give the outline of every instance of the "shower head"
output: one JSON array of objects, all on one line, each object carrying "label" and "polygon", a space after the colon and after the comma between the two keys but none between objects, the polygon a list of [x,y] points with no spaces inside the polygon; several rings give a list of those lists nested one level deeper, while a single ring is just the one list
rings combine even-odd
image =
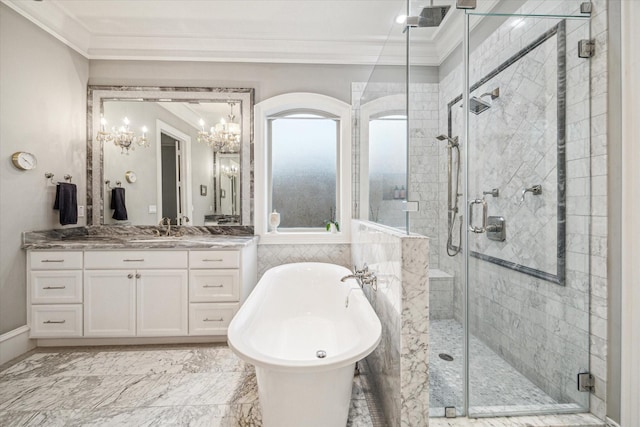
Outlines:
[{"label": "shower head", "polygon": [[418,27],[437,27],[441,24],[449,10],[451,6],[447,5],[441,6],[435,6],[431,5],[423,8],[420,14],[420,17],[418,21]]},{"label": "shower head", "polygon": [[472,113],[476,115],[477,115],[483,112],[491,107],[491,105],[485,101],[478,97],[471,97],[469,100],[469,108]]},{"label": "shower head", "polygon": [[433,6],[433,0],[431,0],[430,5],[423,8],[419,16],[411,16],[406,18],[406,23],[408,27],[438,27],[442,23],[451,6],[450,5],[438,6]]},{"label": "shower head", "polygon": [[435,137],[439,140],[442,141],[448,141],[448,145],[451,147],[454,147],[459,145],[458,138],[459,140],[458,136],[451,138],[446,135],[442,134]]}]

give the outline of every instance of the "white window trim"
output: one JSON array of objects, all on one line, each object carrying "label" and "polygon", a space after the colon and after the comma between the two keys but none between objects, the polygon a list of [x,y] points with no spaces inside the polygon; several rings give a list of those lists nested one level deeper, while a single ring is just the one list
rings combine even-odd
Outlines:
[{"label": "white window trim", "polygon": [[[324,95],[313,93],[289,93],[267,99],[255,105],[255,233],[260,236],[260,244],[277,244],[350,243],[352,210],[351,205],[351,106],[343,101]],[[325,112],[337,117],[340,122],[340,146],[337,170],[338,194],[337,209],[340,215],[337,219],[340,226],[340,233],[332,233],[325,231],[292,232],[274,233],[268,231],[268,173],[269,169],[267,149],[269,145],[267,120],[270,117],[289,110],[312,110]]]}]

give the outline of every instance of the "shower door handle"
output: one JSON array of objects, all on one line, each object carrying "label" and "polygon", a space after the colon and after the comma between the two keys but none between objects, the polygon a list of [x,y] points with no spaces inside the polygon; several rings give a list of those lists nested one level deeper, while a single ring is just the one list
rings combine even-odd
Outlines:
[{"label": "shower door handle", "polygon": [[[471,201],[470,200],[468,209],[469,217],[469,231],[476,233],[485,233],[487,225],[488,209],[487,202],[483,199],[475,199]],[[473,209],[476,204],[482,205],[482,226],[478,227],[474,226],[473,221]]]}]

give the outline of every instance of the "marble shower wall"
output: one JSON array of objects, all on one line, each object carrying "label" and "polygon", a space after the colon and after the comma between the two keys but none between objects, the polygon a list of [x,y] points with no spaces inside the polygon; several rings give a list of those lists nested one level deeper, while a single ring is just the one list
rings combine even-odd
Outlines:
[{"label": "marble shower wall", "polygon": [[438,219],[439,212],[443,208],[439,203],[440,182],[438,170],[443,157],[446,159],[446,151],[441,151],[446,144],[434,138],[442,132],[438,132],[439,106],[439,88],[437,84],[425,84],[411,83],[409,97],[409,183],[408,200],[419,202],[419,211],[410,213],[410,231],[428,237],[430,242],[429,263],[431,268],[439,268],[440,251],[443,250],[443,243],[439,232]]},{"label": "marble shower wall", "polygon": [[[597,260],[589,253],[590,217],[595,212],[590,206],[590,190],[604,192],[607,182],[592,188],[592,174],[605,174],[606,157],[601,154],[595,157],[593,151],[602,145],[606,128],[604,118],[600,129],[591,125],[592,141],[589,134],[590,118],[597,120],[590,111],[589,61],[578,58],[576,50],[579,39],[589,38],[588,23],[567,20],[567,57],[566,166],[567,170],[566,255],[566,285],[562,286],[474,258],[470,259],[469,324],[473,326],[471,332],[551,396],[562,402],[575,402],[588,407],[590,395],[576,391],[575,376],[579,371],[588,369],[596,362],[600,368],[596,378],[604,378],[604,344],[606,324],[600,317],[606,318],[605,288],[606,267],[595,264],[599,277],[590,276],[589,263]],[[559,21],[555,19],[525,19],[517,24],[513,18],[508,20],[472,53],[472,83],[489,72]],[[440,132],[447,132],[447,104],[462,92],[463,69],[459,66],[440,82]],[[441,269],[455,276],[454,299],[454,316],[462,320],[463,287],[460,257],[450,258],[443,254],[439,260]],[[516,13],[563,14],[577,14],[580,1],[550,2],[530,1]],[[594,338],[590,324],[590,280],[598,280],[598,298],[592,300],[605,308],[591,311],[598,314],[598,336]],[[593,19],[606,27],[606,4],[596,2]],[[446,166],[444,160],[439,167],[442,181],[440,205],[446,206]],[[528,168],[535,168],[541,157],[523,150],[519,155],[530,161]],[[442,243],[446,241],[446,211],[442,209],[439,216]],[[526,227],[527,215],[516,215],[506,219]],[[549,239],[548,245],[541,247],[556,254],[556,240]],[[595,400],[599,403],[605,386],[597,383]],[[606,54],[599,51],[591,65],[592,74],[599,55],[606,66]],[[531,63],[528,72],[544,73],[544,68]],[[463,136],[463,127],[456,128],[454,123],[453,134]],[[531,85],[536,76],[532,76],[521,83]],[[494,121],[496,126],[507,126],[506,120]],[[492,188],[492,183],[487,182],[483,191]],[[473,118],[481,120],[487,112]],[[471,129],[472,139],[479,135]],[[536,215],[529,215],[531,221],[536,220]],[[511,238],[507,224],[507,239]],[[502,90],[501,97],[509,96]]]},{"label": "marble shower wall", "polygon": [[395,230],[364,221],[354,220],[352,224],[352,259],[354,264],[360,267],[366,262],[378,278],[378,290],[374,292],[368,286],[364,289],[382,324],[382,338],[380,344],[367,359],[371,370],[378,373],[375,378],[376,392],[381,400],[388,425],[408,427],[422,427],[428,416],[428,281],[428,262],[429,240],[423,236],[407,235]]}]

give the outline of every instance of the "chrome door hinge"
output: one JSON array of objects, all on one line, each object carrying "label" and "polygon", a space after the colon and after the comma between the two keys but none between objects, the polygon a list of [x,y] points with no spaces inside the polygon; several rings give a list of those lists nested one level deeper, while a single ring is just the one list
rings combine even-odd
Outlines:
[{"label": "chrome door hinge", "polygon": [[456,8],[459,9],[475,9],[477,6],[477,1],[475,0],[457,0],[456,3]]},{"label": "chrome door hinge", "polygon": [[587,14],[591,14],[593,9],[593,4],[590,2],[582,2],[580,6],[580,13]]},{"label": "chrome door hinge", "polygon": [[579,41],[578,48],[578,56],[581,58],[590,58],[595,56],[595,49],[596,45],[594,39],[586,40],[588,39],[584,39]]},{"label": "chrome door hinge", "polygon": [[584,372],[577,375],[577,385],[578,391],[585,392],[595,392],[595,380],[593,376],[588,372]]}]

